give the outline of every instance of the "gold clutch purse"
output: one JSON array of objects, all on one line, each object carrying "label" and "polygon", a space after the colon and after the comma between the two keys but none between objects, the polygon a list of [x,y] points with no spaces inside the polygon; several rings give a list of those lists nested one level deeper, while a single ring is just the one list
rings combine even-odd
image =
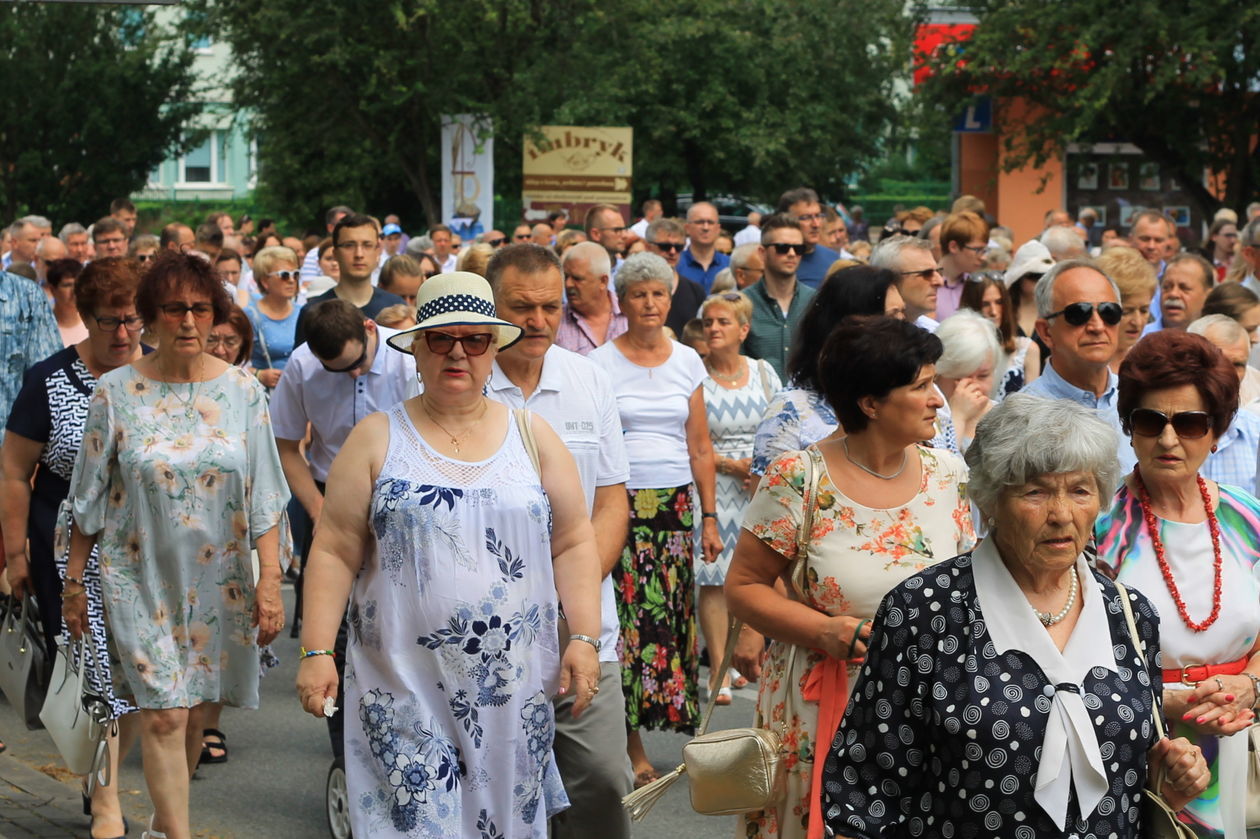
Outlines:
[{"label": "gold clutch purse", "polygon": [[690,796],[693,809],[703,815],[728,815],[762,810],[775,805],[783,794],[785,781],[783,749],[778,735],[769,730],[757,728],[743,728],[720,731],[696,737],[683,748],[683,765],[690,782]]}]

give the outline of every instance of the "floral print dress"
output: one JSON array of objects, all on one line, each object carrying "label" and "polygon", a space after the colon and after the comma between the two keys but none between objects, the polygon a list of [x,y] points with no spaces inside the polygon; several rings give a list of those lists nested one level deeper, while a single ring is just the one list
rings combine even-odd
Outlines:
[{"label": "floral print dress", "polygon": [[73,519],[84,534],[97,534],[102,594],[108,627],[120,654],[122,672],[141,709],[189,707],[207,701],[249,708],[258,706],[259,650],[253,625],[254,585],[251,551],[259,537],[279,525],[289,497],[271,427],[264,390],[257,380],[235,366],[200,384],[168,384],[147,378],[130,365],[102,376],[90,404],[70,489]]},{"label": "floral print dress", "polygon": [[390,442],[371,500],[369,521],[376,548],[359,573],[350,599],[345,708],[345,760],[355,836],[490,839],[546,838],[548,818],[569,805],[552,752],[554,721],[551,700],[559,679],[558,612],[550,546],[551,510],[514,422],[497,454],[477,464],[448,459],[430,448],[412,424],[403,404],[389,411]]},{"label": "floral print dress", "polygon": [[[968,551],[975,539],[966,487],[967,468],[960,458],[942,450],[918,446],[923,473],[918,494],[902,507],[874,509],[852,501],[833,483],[817,448],[785,453],[771,463],[747,511],[743,527],[787,560],[796,558],[802,519],[806,456],[814,456],[817,482],[807,564],[802,578],[806,604],[830,615],[872,618],[886,593],[912,574]],[[761,839],[798,839],[807,835],[819,702],[804,699],[805,686],[814,667],[826,658],[821,652],[772,641],[761,679],[755,725],[779,732],[786,748],[787,792],[780,807],[746,814],[738,835]],[[846,668],[850,690],[859,670],[859,661]]]}]

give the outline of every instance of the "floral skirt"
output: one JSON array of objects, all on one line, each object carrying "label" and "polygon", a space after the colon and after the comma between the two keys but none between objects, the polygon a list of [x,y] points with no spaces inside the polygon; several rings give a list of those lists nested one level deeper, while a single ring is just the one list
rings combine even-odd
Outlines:
[{"label": "floral skirt", "polygon": [[616,580],[619,588],[617,606],[620,629],[622,675],[628,730],[661,729],[693,734],[700,716],[698,698],[698,643],[695,619],[691,487],[628,489],[630,504],[630,531]]}]

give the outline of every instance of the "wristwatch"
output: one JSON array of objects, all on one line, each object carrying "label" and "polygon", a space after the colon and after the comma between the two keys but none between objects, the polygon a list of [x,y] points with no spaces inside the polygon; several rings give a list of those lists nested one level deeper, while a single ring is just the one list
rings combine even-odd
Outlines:
[{"label": "wristwatch", "polygon": [[574,633],[570,635],[570,641],[583,641],[593,646],[598,653],[602,648],[602,643],[600,640],[587,635]]},{"label": "wristwatch", "polygon": [[710,518],[717,519],[717,512],[702,512],[702,518]]},{"label": "wristwatch", "polygon": [[1260,707],[1260,676],[1247,672],[1242,673],[1251,680],[1253,687],[1253,702],[1252,709],[1253,711]]}]

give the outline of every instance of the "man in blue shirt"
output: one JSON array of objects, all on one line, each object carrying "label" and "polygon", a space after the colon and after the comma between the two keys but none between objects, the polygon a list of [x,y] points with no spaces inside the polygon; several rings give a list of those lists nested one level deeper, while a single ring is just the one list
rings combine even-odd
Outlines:
[{"label": "man in blue shirt", "polygon": [[707,294],[718,272],[730,264],[729,256],[716,250],[715,243],[721,232],[717,208],[709,202],[700,202],[690,206],[687,211],[685,230],[689,243],[687,248],[682,253],[677,266],[679,275],[698,284]]},{"label": "man in blue shirt", "polygon": [[1022,391],[1041,397],[1067,399],[1096,410],[1103,419],[1115,428],[1119,437],[1118,454],[1123,474],[1130,472],[1137,460],[1122,430],[1117,410],[1118,378],[1108,366],[1115,352],[1119,322],[1122,316],[1119,290],[1090,260],[1068,260],[1059,263],[1042,277],[1035,289],[1038,317],[1035,326],[1037,333],[1053,353],[1041,376]]},{"label": "man in blue shirt", "polygon": [[791,216],[799,223],[804,239],[805,253],[801,259],[797,272],[797,280],[816,289],[825,278],[828,269],[839,257],[838,252],[820,243],[825,219],[818,196],[814,190],[805,186],[785,192],[780,198],[777,211]]}]

